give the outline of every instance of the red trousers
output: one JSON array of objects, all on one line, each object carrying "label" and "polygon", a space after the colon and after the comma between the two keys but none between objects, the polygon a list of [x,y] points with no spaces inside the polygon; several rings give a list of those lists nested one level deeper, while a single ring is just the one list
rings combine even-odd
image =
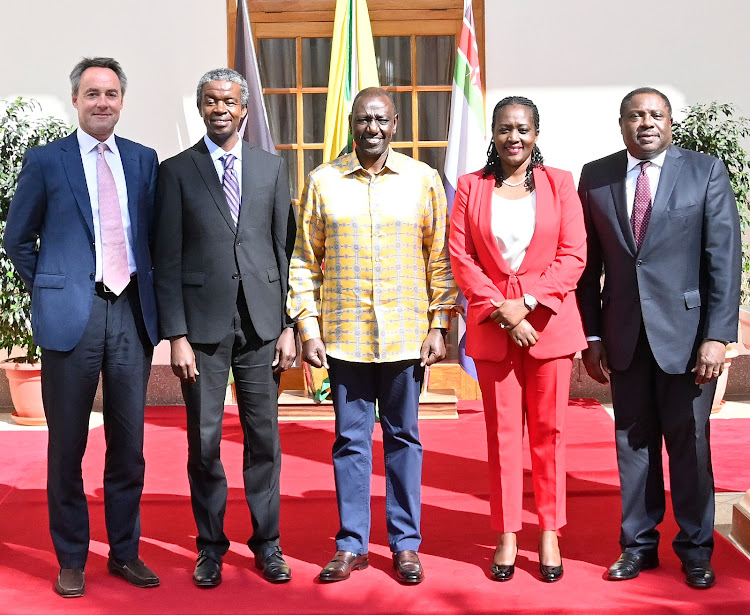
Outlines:
[{"label": "red trousers", "polygon": [[491,521],[494,530],[503,533],[520,531],[522,524],[523,467],[522,448],[524,424],[527,425],[531,455],[534,492],[540,530],[557,530],[566,524],[565,494],[566,490],[564,425],[568,403],[573,356],[541,360],[532,358],[526,349],[509,347],[508,354],[502,362],[475,361],[483,401],[487,431]]}]

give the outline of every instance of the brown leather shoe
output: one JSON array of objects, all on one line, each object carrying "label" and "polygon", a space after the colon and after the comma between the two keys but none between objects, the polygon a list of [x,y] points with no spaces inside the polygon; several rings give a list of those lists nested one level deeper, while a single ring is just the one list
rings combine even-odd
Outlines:
[{"label": "brown leather shoe", "polygon": [[393,554],[393,563],[397,578],[401,583],[408,584],[417,584],[423,581],[424,577],[424,571],[419,559],[417,552],[412,550],[403,550]]},{"label": "brown leather shoe", "polygon": [[148,588],[157,587],[160,583],[159,577],[139,558],[122,563],[110,557],[107,563],[107,568],[112,575],[122,577],[132,585],[141,588]]},{"label": "brown leather shoe", "polygon": [[354,553],[346,551],[337,551],[333,558],[321,571],[319,577],[322,582],[331,582],[340,581],[348,579],[352,571],[368,568],[369,562],[369,557],[368,553],[358,555]]},{"label": "brown leather shoe", "polygon": [[65,598],[83,597],[85,590],[85,577],[83,569],[73,568],[61,568],[55,586],[55,591],[61,596]]}]

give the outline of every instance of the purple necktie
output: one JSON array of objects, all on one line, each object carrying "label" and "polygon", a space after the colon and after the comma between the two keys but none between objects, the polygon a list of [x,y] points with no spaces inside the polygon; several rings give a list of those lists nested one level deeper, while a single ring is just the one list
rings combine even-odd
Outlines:
[{"label": "purple necktie", "polygon": [[637,179],[633,209],[631,216],[631,223],[637,247],[641,247],[650,220],[652,205],[651,192],[649,180],[645,170],[651,165],[651,162],[645,161],[640,163],[641,169]]},{"label": "purple necktie", "polygon": [[99,218],[102,249],[102,276],[105,287],[114,294],[120,295],[130,282],[130,277],[125,236],[119,199],[115,182],[112,172],[105,158],[104,152],[110,148],[105,143],[98,143],[97,148],[97,175]]},{"label": "purple necktie", "polygon": [[240,193],[238,179],[234,167],[235,156],[231,154],[226,154],[223,158],[224,171],[222,183],[223,189],[230,211],[233,220],[236,226],[238,221],[240,210]]}]

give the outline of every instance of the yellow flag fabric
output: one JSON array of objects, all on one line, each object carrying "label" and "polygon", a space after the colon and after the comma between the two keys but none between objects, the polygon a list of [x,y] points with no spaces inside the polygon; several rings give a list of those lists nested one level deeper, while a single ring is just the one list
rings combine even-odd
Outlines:
[{"label": "yellow flag fabric", "polygon": [[353,99],[361,89],[379,86],[379,81],[368,9],[366,0],[337,0],[336,6],[326,108],[325,135],[323,161],[327,162],[337,157],[342,151],[351,145],[348,120]]}]

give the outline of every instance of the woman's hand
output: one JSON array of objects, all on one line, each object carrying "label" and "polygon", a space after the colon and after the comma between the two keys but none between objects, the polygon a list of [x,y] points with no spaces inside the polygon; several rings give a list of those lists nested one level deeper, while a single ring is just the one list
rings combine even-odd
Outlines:
[{"label": "woman's hand", "polygon": [[511,329],[515,327],[528,315],[529,311],[524,302],[523,298],[507,299],[501,302],[497,302],[491,299],[491,304],[497,308],[489,317],[498,324],[502,329]]},{"label": "woman's hand", "polygon": [[513,343],[521,347],[531,347],[540,339],[538,334],[530,323],[523,318],[515,327],[506,330]]}]

